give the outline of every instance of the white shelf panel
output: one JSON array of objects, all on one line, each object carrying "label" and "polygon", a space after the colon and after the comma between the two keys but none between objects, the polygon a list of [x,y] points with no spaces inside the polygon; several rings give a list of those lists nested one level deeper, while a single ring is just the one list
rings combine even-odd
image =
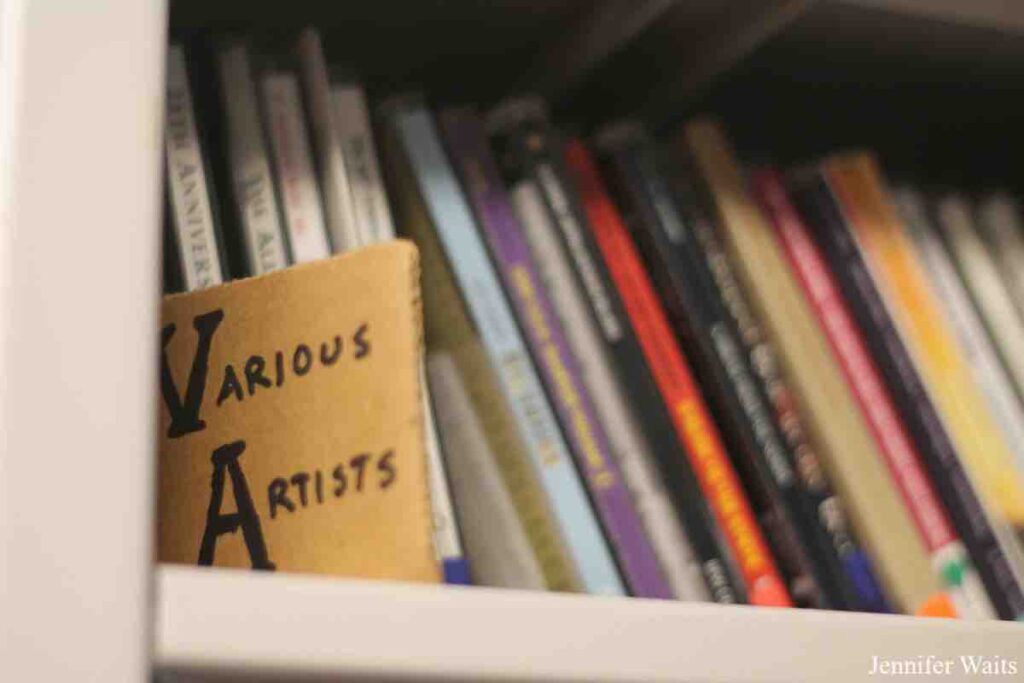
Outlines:
[{"label": "white shelf panel", "polygon": [[444,680],[508,679],[612,681],[792,681],[796,671],[800,680],[852,681],[867,678],[874,657],[901,659],[930,655],[955,659],[953,673],[960,673],[960,655],[1016,658],[1018,670],[1024,663],[1024,625],[745,607],[419,585],[162,566],[157,571],[156,663],[159,671],[193,675],[262,673],[276,679],[342,675],[375,679],[434,676]]},{"label": "white shelf panel", "polygon": [[0,681],[143,681],[149,670],[151,540],[159,319],[160,251],[160,164],[166,6],[163,0],[95,0],[87,1],[0,0],[0,251]]}]

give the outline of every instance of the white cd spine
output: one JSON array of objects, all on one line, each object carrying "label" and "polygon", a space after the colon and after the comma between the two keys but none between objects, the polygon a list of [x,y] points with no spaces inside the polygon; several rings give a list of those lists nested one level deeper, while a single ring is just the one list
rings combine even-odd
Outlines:
[{"label": "white cd spine", "polygon": [[217,242],[217,236],[202,152],[195,120],[194,108],[188,80],[186,59],[183,48],[173,44],[168,51],[165,136],[167,178],[175,240],[179,249],[182,274],[186,290],[191,291],[223,283],[224,279]]},{"label": "white cd spine", "polygon": [[367,243],[390,240],[395,238],[395,231],[380,170],[363,88],[356,84],[332,85],[331,92],[335,126],[338,133],[348,177],[357,229]]},{"label": "white cd spine", "polygon": [[326,225],[302,107],[300,89],[297,76],[287,71],[270,71],[260,78],[262,100],[284,216],[293,262],[298,263],[322,259],[330,255]]},{"label": "white cd spine", "polygon": [[229,157],[235,201],[238,207],[249,274],[259,275],[286,267],[288,259],[260,117],[257,98],[247,48],[239,44],[231,44],[221,49],[218,58],[224,104],[227,118]]},{"label": "white cd spine", "polygon": [[598,417],[606,428],[612,451],[621,469],[624,481],[633,499],[660,566],[676,598],[692,601],[707,601],[709,596],[688,540],[658,473],[653,454],[615,374],[611,359],[605,350],[598,322],[589,312],[586,294],[574,278],[573,270],[557,236],[557,229],[536,184],[530,180],[522,180],[511,188],[511,199],[542,281],[565,331],[568,344],[578,361],[584,383],[592,396]]},{"label": "white cd spine", "polygon": [[334,252],[345,252],[364,245],[357,225],[353,208],[350,183],[342,154],[341,144],[335,127],[327,69],[319,34],[315,29],[306,29],[299,38],[298,49],[301,66],[301,73],[308,114],[312,130],[326,212],[327,224]]}]

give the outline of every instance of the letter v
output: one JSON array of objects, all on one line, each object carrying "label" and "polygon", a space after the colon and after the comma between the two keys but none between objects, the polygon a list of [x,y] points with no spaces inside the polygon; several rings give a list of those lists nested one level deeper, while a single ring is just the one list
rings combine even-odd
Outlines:
[{"label": "letter v", "polygon": [[181,397],[170,371],[167,354],[167,347],[176,330],[174,323],[166,325],[162,331],[161,388],[161,392],[171,417],[171,421],[167,433],[168,438],[178,438],[187,434],[203,430],[206,425],[199,415],[208,372],[208,364],[213,335],[224,318],[224,313],[221,308],[195,317],[193,321],[194,328],[198,334],[198,342],[183,401]]}]

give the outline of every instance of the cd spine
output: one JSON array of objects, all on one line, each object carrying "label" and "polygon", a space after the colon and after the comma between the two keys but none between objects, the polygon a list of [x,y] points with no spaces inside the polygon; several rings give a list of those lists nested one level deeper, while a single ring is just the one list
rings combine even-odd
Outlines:
[{"label": "cd spine", "polygon": [[252,275],[259,275],[286,267],[289,258],[273,183],[260,115],[258,101],[247,49],[243,44],[233,43],[223,47],[217,56],[228,128],[228,144],[234,196],[240,219],[246,250],[248,272]]},{"label": "cd spine", "polygon": [[858,610],[880,612],[890,611],[869,559],[856,539],[843,503],[833,489],[815,449],[809,441],[803,419],[796,406],[796,398],[781,370],[780,359],[747,300],[722,244],[702,207],[698,205],[693,189],[686,185],[694,208],[689,225],[702,253],[707,270],[748,354],[749,363],[774,411],[775,420],[791,454],[791,464],[810,506],[807,514],[820,525],[831,543],[830,554],[837,559],[842,568],[837,587],[849,605]]},{"label": "cd spine", "polygon": [[653,470],[652,455],[637,422],[628,409],[628,398],[622,394],[607,356],[596,324],[589,316],[589,311],[560,245],[540,191],[532,180],[524,179],[512,184],[510,196],[541,278],[562,323],[568,343],[579,361],[580,372],[593,399],[596,414],[606,429],[612,450],[621,469],[623,480],[631,495],[666,580],[671,588],[673,596],[689,600],[707,599],[707,592],[693,588],[693,577],[700,575],[691,561],[692,554],[661,481]]},{"label": "cd spine", "polygon": [[1000,270],[1020,314],[1024,317],[1024,223],[1021,219],[1019,202],[1007,193],[1000,191],[984,197],[978,204],[977,216],[979,225]]},{"label": "cd spine", "polygon": [[[632,465],[622,460],[624,476],[636,478],[637,497],[638,506],[643,507],[640,496],[649,496],[651,511],[643,516],[667,577],[677,594],[689,600],[708,596],[720,603],[735,603],[741,598],[714,534],[714,524],[689,463],[679,451],[680,445],[622,306],[592,238],[582,225],[587,221],[553,147],[542,124],[539,128],[527,127],[504,136],[506,149],[498,152],[503,160],[521,157],[522,173],[529,177],[546,209],[542,223],[550,224],[551,253],[560,253],[568,271],[566,280],[575,283],[580,309],[588,311],[595,339],[606,361],[628,416],[640,430],[645,452],[632,452],[626,447],[622,457],[636,460]],[[694,586],[690,564],[695,561],[704,586]],[[565,321],[566,330],[580,326]]]},{"label": "cd spine", "polygon": [[334,118],[328,73],[319,34],[315,29],[309,28],[302,32],[297,47],[307,111],[312,129],[317,164],[326,212],[327,224],[334,252],[345,252],[363,245],[354,211],[348,175]]},{"label": "cd spine", "polygon": [[934,209],[935,223],[944,236],[949,251],[958,267],[961,277],[983,320],[1007,375],[1012,381],[1018,397],[1024,396],[1024,325],[1015,303],[991,256],[976,231],[972,205],[964,195],[948,194],[939,198]]},{"label": "cd spine", "polygon": [[983,387],[987,405],[1007,438],[1020,468],[1024,472],[1024,407],[1015,392],[1011,380],[1001,364],[996,350],[934,226],[920,194],[907,188],[894,191],[894,199],[899,207],[907,233],[914,244],[930,279],[943,303],[945,312],[975,377]]},{"label": "cd spine", "polygon": [[263,75],[260,80],[263,109],[275,167],[285,224],[293,262],[299,263],[326,258],[330,253],[320,194],[315,175],[301,101],[301,95],[297,77],[287,71],[272,71]]},{"label": "cd spine", "polygon": [[823,166],[830,188],[837,198],[856,243],[863,252],[872,275],[884,283],[884,299],[894,305],[889,313],[897,317],[897,325],[920,364],[924,381],[932,391],[960,454],[988,497],[1000,505],[1006,518],[1014,525],[1024,526],[1024,481],[1015,466],[1009,447],[990,414],[958,346],[950,331],[919,264],[882,187],[881,173],[874,161],[865,155],[832,158]]},{"label": "cd spine", "polygon": [[593,402],[539,277],[527,245],[499,177],[496,165],[490,154],[482,122],[472,112],[462,109],[447,109],[439,115],[442,136],[446,139],[452,162],[462,178],[468,197],[476,212],[480,229],[490,246],[495,265],[504,280],[505,290],[518,318],[569,443],[609,540],[633,594],[644,597],[669,598],[671,594],[617,464],[612,457],[608,437],[597,419]]},{"label": "cd spine", "polygon": [[427,457],[427,470],[431,504],[432,522],[435,550],[441,562],[445,584],[470,584],[470,568],[463,547],[448,478],[448,474],[437,429],[435,413],[428,382],[425,359],[421,358],[419,370],[423,389],[420,398],[423,413],[425,450]]},{"label": "cd spine", "polygon": [[421,104],[401,105],[393,114],[393,121],[468,307],[534,460],[585,588],[589,593],[624,594],[624,588],[557,423],[495,272],[479,235],[470,209],[448,162],[431,115]]},{"label": "cd spine", "polygon": [[[492,363],[471,320],[412,170],[401,149],[394,126],[384,125],[381,149],[385,154],[383,166],[403,235],[414,240],[420,252],[424,334],[426,347],[431,354],[444,354],[456,364],[460,379],[482,428],[487,447],[522,525],[533,553],[543,572],[546,587],[551,590],[577,592],[582,589],[574,559],[569,554],[553,509],[542,482],[542,472],[535,467],[511,405],[503,393],[497,369]],[[439,427],[443,433],[445,426],[441,403],[446,398],[443,392],[433,397],[438,403]],[[458,460],[460,454],[445,453],[447,461]],[[458,511],[463,520],[467,513],[460,504]],[[452,471],[453,488],[460,473]],[[467,547],[471,542],[469,529],[466,534]]]},{"label": "cd spine", "polygon": [[497,465],[453,358],[444,351],[431,351],[427,357],[426,364],[434,401],[434,413],[450,470],[453,496],[460,513],[460,528],[470,557],[473,582],[489,586],[538,590],[545,590],[544,575],[527,539],[525,530],[502,479]]},{"label": "cd spine", "polygon": [[937,411],[916,369],[915,364],[892,319],[824,177],[817,171],[790,180],[789,186],[799,211],[807,218],[806,223],[857,322],[866,333],[866,341],[888,384],[902,416],[920,448],[924,463],[976,566],[997,612],[1003,618],[1017,618],[1024,607],[1024,596],[1010,563],[993,531],[984,508]]},{"label": "cd spine", "polygon": [[705,404],[675,339],[653,287],[622,221],[608,196],[593,159],[580,141],[571,141],[565,149],[566,165],[580,192],[590,228],[623,303],[685,451],[690,459],[705,498],[716,519],[717,525],[730,550],[750,603],[762,605],[791,606],[791,600]]},{"label": "cd spine", "polygon": [[782,245],[825,334],[839,365],[882,454],[922,539],[932,555],[933,566],[942,583],[948,588],[962,616],[991,618],[991,607],[963,547],[952,528],[929,478],[922,466],[921,457],[908,434],[863,338],[803,224],[790,204],[778,173],[771,170],[763,170],[754,175],[752,182],[754,193],[764,208],[777,237]]},{"label": "cd spine", "polygon": [[204,158],[197,128],[184,49],[179,45],[172,45],[168,50],[165,140],[169,201],[183,282],[187,292],[223,283],[224,278],[216,225]]},{"label": "cd spine", "polygon": [[635,208],[632,229],[680,337],[686,341],[709,402],[716,407],[734,458],[766,534],[797,604],[820,607],[849,608],[838,585],[840,570],[834,560],[834,575],[828,571],[830,542],[823,530],[817,526],[810,503],[801,495],[787,449],[773,419],[773,414],[754,377],[743,347],[714,286],[682,211],[682,205],[667,185],[651,149],[627,142],[611,153],[615,163],[620,164],[625,193]]},{"label": "cd spine", "polygon": [[752,201],[739,165],[721,126],[713,120],[699,119],[684,124],[677,142],[681,156],[698,172],[698,189],[714,209],[717,224],[747,294],[780,353],[816,443],[832,478],[849,509],[860,539],[869,551],[888,598],[899,609],[912,614],[924,609],[949,614],[953,609],[939,587],[924,548],[891,481],[825,339],[760,208]]},{"label": "cd spine", "polygon": [[339,84],[331,86],[331,96],[335,123],[350,185],[354,216],[358,230],[366,244],[394,239],[395,230],[385,190],[383,185],[364,92],[359,84]]}]

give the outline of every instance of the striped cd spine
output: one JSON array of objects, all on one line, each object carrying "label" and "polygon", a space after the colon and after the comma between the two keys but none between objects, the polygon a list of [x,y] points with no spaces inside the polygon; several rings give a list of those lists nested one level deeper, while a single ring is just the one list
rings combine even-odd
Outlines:
[{"label": "striped cd spine", "polygon": [[445,461],[449,468],[453,497],[459,510],[469,513],[461,515],[459,527],[472,561],[471,574],[474,583],[490,586],[542,590],[546,587],[541,567],[530,545],[522,522],[508,490],[504,485],[498,466],[453,357],[445,351],[428,352],[426,363],[435,408],[434,414],[445,452]]},{"label": "striped cd spine", "polygon": [[717,528],[730,551],[750,603],[761,605],[790,606],[792,602],[723,445],[722,440],[671,329],[665,312],[622,220],[611,201],[592,157],[580,141],[571,141],[565,151],[566,166],[580,193],[590,229],[621,298],[663,400],[672,417],[676,432],[697,477],[701,489],[717,523]]},{"label": "striped cd spine", "polygon": [[[533,171],[534,181],[547,206],[562,250],[574,273],[592,319],[600,333],[605,355],[612,366],[623,398],[642,432],[648,452],[634,455],[637,469],[652,468],[649,474],[638,476],[653,479],[649,485],[639,481],[638,487],[652,487],[651,507],[662,508],[661,498],[667,498],[684,529],[685,537],[678,539],[677,520],[652,520],[651,524],[663,527],[650,532],[668,577],[681,597],[690,594],[687,566],[692,561],[696,562],[706,590],[714,601],[733,604],[739,600],[739,593],[714,533],[715,524],[701,493],[693,471],[682,453],[670,418],[666,411],[635,336],[591,236],[584,226],[585,218],[578,216],[573,194],[554,158],[547,158],[538,162]],[[651,515],[665,516],[672,513],[652,511]]]},{"label": "striped cd spine", "polygon": [[391,113],[393,123],[473,319],[521,429],[558,519],[570,554],[575,562],[586,590],[593,593],[623,594],[625,590],[570,455],[514,317],[475,224],[471,210],[447,159],[431,114],[422,104],[399,104]]},{"label": "striped cd spine", "polygon": [[858,324],[867,332],[866,339],[904,419],[921,451],[925,464],[944,503],[977,566],[979,574],[999,615],[1004,618],[1016,618],[1024,607],[1024,598],[1006,556],[988,522],[986,512],[922,380],[858,248],[845,224],[841,211],[822,173],[815,172],[790,179],[789,186],[800,212],[807,217],[807,224]]},{"label": "striped cd spine", "polygon": [[255,86],[247,47],[239,43],[231,43],[222,47],[218,55],[218,62],[228,134],[228,146],[234,198],[242,229],[248,274],[260,275],[288,266],[289,256],[274,187]]},{"label": "striped cd spine", "polygon": [[1007,283],[1000,275],[995,261],[976,231],[972,202],[964,195],[952,193],[939,197],[934,206],[935,225],[943,236],[949,252],[971,297],[1000,358],[1005,372],[1012,380],[1019,397],[1024,395],[1024,323]]},{"label": "striped cd spine", "polygon": [[707,208],[699,203],[691,184],[686,184],[693,206],[690,225],[721,299],[729,314],[747,351],[751,366],[772,406],[777,423],[793,458],[793,467],[806,496],[811,500],[813,517],[822,525],[831,542],[832,549],[841,564],[844,581],[840,581],[840,587],[848,604],[859,611],[891,612],[867,554],[856,537],[845,505],[835,492],[815,446],[811,443],[805,418],[797,408],[797,397],[782,370],[781,360],[746,295],[718,236]]},{"label": "striped cd spine", "polygon": [[622,169],[626,196],[636,211],[632,231],[667,307],[677,332],[686,344],[705,393],[722,425],[727,445],[797,605],[839,608],[848,608],[837,586],[840,567],[827,554],[832,545],[815,518],[810,503],[799,486],[790,457],[767,400],[756,381],[741,341],[716,291],[682,211],[684,206],[667,182],[653,150],[642,142],[625,140],[609,155]]},{"label": "striped cd spine", "polygon": [[827,338],[855,398],[871,430],[896,484],[925,544],[931,552],[934,567],[944,585],[949,589],[962,615],[991,618],[991,606],[961,543],[950,523],[908,433],[861,333],[810,237],[806,227],[791,205],[778,173],[767,169],[756,173],[752,181],[755,194],[763,206]]},{"label": "striped cd spine", "polygon": [[271,71],[260,78],[260,91],[283,211],[293,263],[300,263],[328,258],[330,251],[320,192],[316,178],[302,106],[300,89],[297,76],[287,71]]},{"label": "striped cd spine", "polygon": [[330,92],[334,116],[333,120],[339,140],[350,186],[353,211],[359,232],[368,242],[380,242],[395,239],[395,229],[381,175],[363,88],[355,83],[332,85]]},{"label": "striped cd spine", "polygon": [[1001,364],[992,340],[988,335],[978,312],[972,303],[963,281],[959,276],[926,209],[924,197],[908,188],[894,191],[894,198],[903,214],[905,230],[917,248],[931,281],[940,295],[949,320],[966,355],[974,375],[983,387],[987,404],[1006,437],[1020,469],[1024,472],[1024,406],[1015,392],[1011,380]]},{"label": "striped cd spine", "polygon": [[340,139],[335,123],[335,117],[327,68],[319,34],[315,29],[309,28],[303,31],[297,43],[297,50],[306,105],[311,127],[329,234],[335,251],[348,251],[363,244],[362,236],[356,221],[348,174],[343,156]]},{"label": "striped cd spine", "polygon": [[632,593],[644,597],[668,598],[672,595],[611,450],[607,435],[598,420],[592,399],[535,266],[529,248],[500,179],[496,164],[491,156],[482,122],[472,111],[465,109],[447,109],[439,115],[442,134],[447,143],[453,165],[460,173],[468,196],[476,211],[481,231],[490,245],[496,268],[504,280],[505,288],[533,354],[539,373],[547,388],[590,494]]},{"label": "striped cd spine", "polygon": [[844,505],[834,491],[816,450],[809,441],[803,415],[797,409],[797,399],[782,372],[781,361],[746,296],[712,222],[708,208],[701,203],[691,181],[672,164],[666,164],[667,182],[680,199],[680,207],[687,209],[678,224],[679,236],[668,231],[669,241],[689,243],[697,259],[701,261],[725,312],[733,324],[739,343],[746,349],[747,364],[759,385],[771,411],[794,475],[792,485],[797,494],[794,508],[817,537],[818,563],[821,569],[835,606],[872,611],[889,611],[882,591],[866,554],[855,537]]},{"label": "striped cd spine", "polygon": [[578,362],[582,377],[593,399],[596,413],[607,433],[612,450],[662,570],[674,596],[690,600],[708,598],[707,592],[701,584],[700,575],[692,560],[692,553],[659,475],[654,468],[653,455],[636,417],[630,409],[630,398],[618,380],[596,324],[590,316],[584,295],[575,281],[571,266],[559,243],[557,232],[539,189],[531,179],[522,179],[511,186],[510,197],[544,285],[563,327],[567,341]]}]

